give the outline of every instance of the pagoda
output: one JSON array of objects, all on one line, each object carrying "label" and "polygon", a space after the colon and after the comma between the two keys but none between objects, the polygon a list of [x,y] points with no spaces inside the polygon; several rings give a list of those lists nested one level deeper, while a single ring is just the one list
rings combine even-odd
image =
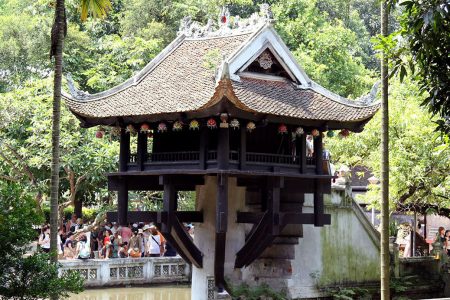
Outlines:
[{"label": "pagoda", "polygon": [[[211,299],[211,283],[220,291],[227,288],[225,277],[241,281],[243,270],[262,255],[268,247],[300,238],[303,224],[322,226],[330,223],[330,216],[324,213],[323,194],[330,194],[332,177],[328,160],[323,150],[322,139],[325,132],[338,131],[345,137],[350,131],[359,133],[380,107],[369,96],[353,101],[340,97],[311,80],[297,62],[273,27],[270,10],[264,5],[262,11],[254,14],[248,19],[231,18],[226,8],[220,15],[217,29],[211,21],[205,27],[187,18],[182,20],[177,38],[133,77],[122,84],[103,92],[91,95],[78,90],[69,82],[70,94],[64,94],[69,109],[81,122],[81,127],[110,126],[120,135],[120,154],[118,171],[107,175],[109,190],[118,192],[118,211],[107,215],[109,220],[116,220],[122,225],[138,221],[152,221],[161,225],[161,232],[183,258],[193,265],[192,299]],[[147,191],[163,191],[163,210],[156,212],[128,212],[129,191]],[[178,211],[177,196],[178,191],[196,191],[196,211]],[[305,194],[313,194],[314,213],[303,213],[302,209]],[[197,224],[193,242],[183,227],[186,222]]]}]

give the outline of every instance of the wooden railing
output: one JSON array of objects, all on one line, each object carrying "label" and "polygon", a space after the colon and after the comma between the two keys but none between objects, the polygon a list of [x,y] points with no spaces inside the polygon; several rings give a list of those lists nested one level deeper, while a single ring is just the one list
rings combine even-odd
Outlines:
[{"label": "wooden railing", "polygon": [[187,161],[198,161],[200,156],[200,155],[199,151],[185,151],[183,152],[170,152],[154,153],[150,153],[149,152],[147,161],[150,162],[166,162]]},{"label": "wooden railing", "polygon": [[246,160],[248,163],[269,164],[295,165],[299,165],[301,160],[299,156],[289,155],[268,154],[264,153],[260,153],[248,152],[246,155]]},{"label": "wooden railing", "polygon": [[229,154],[229,160],[232,161],[239,161],[239,152],[237,151],[230,151]]},{"label": "wooden railing", "polygon": [[217,151],[208,151],[207,154],[207,160],[210,161],[217,160]]}]

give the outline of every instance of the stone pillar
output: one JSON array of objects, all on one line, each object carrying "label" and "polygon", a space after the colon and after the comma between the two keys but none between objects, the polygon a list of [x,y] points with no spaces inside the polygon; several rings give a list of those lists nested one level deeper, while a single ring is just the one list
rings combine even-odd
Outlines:
[{"label": "stone pillar", "polygon": [[[224,300],[223,295],[217,295],[214,280],[214,269],[216,222],[216,211],[217,177],[213,176],[206,176],[204,185],[197,187],[196,204],[196,210],[202,210],[204,215],[204,222],[195,225],[194,242],[203,254],[203,268],[198,268],[192,265],[192,276],[191,299],[202,300],[216,299],[219,297]],[[236,283],[240,281],[241,277],[240,270],[234,270],[235,255],[245,243],[245,238],[244,225],[236,223],[236,211],[243,211],[245,204],[245,188],[236,186],[236,178],[230,177],[228,180],[228,226],[225,250],[225,277]]]}]

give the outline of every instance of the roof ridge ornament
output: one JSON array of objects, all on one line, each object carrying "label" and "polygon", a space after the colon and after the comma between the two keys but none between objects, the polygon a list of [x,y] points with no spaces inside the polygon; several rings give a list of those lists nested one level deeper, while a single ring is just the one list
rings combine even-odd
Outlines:
[{"label": "roof ridge ornament", "polygon": [[229,79],[231,78],[228,61],[227,61],[225,56],[223,56],[222,61],[222,62],[219,68],[217,69],[215,79],[216,77],[216,85],[220,82],[218,81]]},{"label": "roof ridge ornament", "polygon": [[70,94],[72,95],[72,97],[78,100],[84,100],[89,98],[90,96],[91,95],[87,92],[80,90],[76,87],[73,79],[71,73],[67,73],[66,76],[66,78]]},{"label": "roof ridge ornament", "polygon": [[273,15],[269,4],[265,3],[260,5],[260,12],[255,12],[248,18],[240,18],[239,14],[231,17],[228,6],[223,6],[223,7],[218,17],[218,23],[216,23],[210,18],[205,26],[196,21],[193,21],[190,16],[185,16],[180,22],[180,26],[177,34],[195,38],[212,37],[217,37],[255,31],[264,25],[269,23],[269,24],[274,22]]},{"label": "roof ridge ornament", "polygon": [[365,105],[369,105],[373,103],[375,101],[379,86],[381,82],[379,79],[378,81],[374,83],[369,93],[355,99],[355,101],[359,102]]}]

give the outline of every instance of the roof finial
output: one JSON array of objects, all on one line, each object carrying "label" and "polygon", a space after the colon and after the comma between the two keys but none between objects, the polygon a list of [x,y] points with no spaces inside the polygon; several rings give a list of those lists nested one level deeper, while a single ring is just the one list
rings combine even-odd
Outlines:
[{"label": "roof finial", "polygon": [[369,93],[362,96],[355,100],[365,105],[369,105],[373,103],[375,100],[378,90],[379,84],[380,86],[381,81],[376,81],[378,82],[375,82],[371,89],[371,90]]},{"label": "roof finial", "polygon": [[270,5],[268,3],[264,3],[260,5],[260,13],[264,19],[265,18],[267,21],[271,22],[275,21],[274,20]]},{"label": "roof finial", "polygon": [[229,65],[227,60],[225,56],[223,56],[221,65],[220,66],[217,72],[216,77],[216,83],[217,83],[222,80],[226,79],[230,79],[230,74]]},{"label": "roof finial", "polygon": [[70,94],[76,99],[81,100],[87,99],[88,98],[90,94],[87,92],[80,90],[75,86],[71,73],[67,73],[66,77],[69,90]]}]

